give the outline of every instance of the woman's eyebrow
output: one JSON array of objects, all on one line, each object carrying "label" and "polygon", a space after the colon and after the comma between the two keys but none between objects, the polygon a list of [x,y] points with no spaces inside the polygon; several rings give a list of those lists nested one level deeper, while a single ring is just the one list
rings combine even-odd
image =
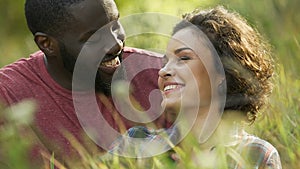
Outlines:
[{"label": "woman's eyebrow", "polygon": [[185,47],[177,49],[173,52],[176,54],[177,54],[184,50],[189,50],[194,51],[190,48],[188,47]]}]

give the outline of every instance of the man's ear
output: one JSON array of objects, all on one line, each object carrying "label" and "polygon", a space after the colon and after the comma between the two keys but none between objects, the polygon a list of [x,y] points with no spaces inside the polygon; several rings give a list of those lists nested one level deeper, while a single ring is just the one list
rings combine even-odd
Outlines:
[{"label": "man's ear", "polygon": [[35,41],[40,50],[44,52],[46,55],[47,56],[55,56],[58,49],[58,45],[56,40],[52,37],[46,34],[41,32],[37,32],[36,34],[35,32],[34,39]]}]

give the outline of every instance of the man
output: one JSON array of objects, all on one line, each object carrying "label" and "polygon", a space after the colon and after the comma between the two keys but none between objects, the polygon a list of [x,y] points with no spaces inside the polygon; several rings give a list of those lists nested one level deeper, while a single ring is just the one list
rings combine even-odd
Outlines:
[{"label": "man", "polygon": [[[119,15],[118,10],[113,0],[58,0],[54,1],[44,0],[26,0],[25,11],[28,27],[34,36],[34,40],[40,50],[26,59],[22,59],[1,69],[0,72],[0,98],[8,106],[26,99],[32,98],[36,100],[38,104],[38,110],[34,117],[34,122],[32,126],[38,137],[40,142],[40,146],[64,160],[66,155],[72,155],[77,153],[65,132],[69,133],[84,146],[87,137],[77,117],[74,107],[72,92],[80,92],[90,90],[90,88],[80,88],[81,85],[72,84],[72,78],[74,78],[74,72],[78,66],[76,66],[76,61],[79,57],[88,63],[92,61],[97,65],[95,78],[93,83],[94,89],[97,94],[96,98],[100,111],[109,125],[117,131],[121,122],[127,128],[132,127],[134,123],[119,115],[113,105],[111,97],[111,84],[114,73],[121,65],[121,60],[132,57],[140,58],[138,64],[131,62],[124,66],[126,74],[130,77],[130,72],[134,72],[135,66],[143,67],[149,64],[160,66],[160,57],[149,52],[131,48],[124,47],[124,33],[123,29],[118,21]],[[133,86],[133,95],[135,99],[145,110],[149,109],[150,104],[148,100],[148,96],[151,91],[157,87],[157,69],[150,69],[141,72],[130,81]],[[99,58],[86,56],[82,49],[87,53],[91,43],[90,38],[97,40],[97,36],[92,36],[100,30],[100,39],[96,42],[100,43],[100,49],[95,49],[99,54]],[[33,152],[35,158],[40,155],[39,148]],[[95,131],[100,132],[106,132],[101,128],[96,128]],[[86,67],[80,68],[89,70],[91,66],[87,65]],[[82,86],[85,86],[85,81],[82,81]],[[93,49],[98,46],[94,44]],[[96,138],[101,140],[106,138]],[[104,44],[109,44],[108,47]]]}]

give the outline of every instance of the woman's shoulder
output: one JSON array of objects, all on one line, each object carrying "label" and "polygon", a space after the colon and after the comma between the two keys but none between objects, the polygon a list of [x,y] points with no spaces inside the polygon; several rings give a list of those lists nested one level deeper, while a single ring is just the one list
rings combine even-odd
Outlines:
[{"label": "woman's shoulder", "polygon": [[243,132],[241,137],[241,141],[239,147],[246,147],[252,149],[252,148],[255,149],[259,150],[262,154],[263,153],[267,154],[273,151],[277,151],[275,147],[270,143],[269,142],[254,135],[250,134],[246,132]]},{"label": "woman's shoulder", "polygon": [[277,150],[272,144],[265,140],[253,135],[243,132],[241,141],[238,146],[237,144],[236,150],[244,157],[246,157],[248,162],[252,164],[263,168],[266,167],[277,169],[281,169],[281,164],[279,154]]}]

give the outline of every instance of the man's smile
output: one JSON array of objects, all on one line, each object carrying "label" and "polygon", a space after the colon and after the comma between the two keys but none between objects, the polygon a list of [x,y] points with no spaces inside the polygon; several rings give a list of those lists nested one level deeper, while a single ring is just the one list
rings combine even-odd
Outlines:
[{"label": "man's smile", "polygon": [[121,64],[121,60],[120,58],[122,57],[123,49],[120,50],[120,51],[113,55],[111,54],[107,54],[104,58],[102,62],[101,62],[99,66],[99,70],[100,72],[104,72],[104,73],[112,75],[115,71]]},{"label": "man's smile", "polygon": [[101,62],[100,66],[103,66],[111,68],[118,67],[120,64],[121,63],[119,57],[118,56],[114,58],[114,59],[103,62]]}]

